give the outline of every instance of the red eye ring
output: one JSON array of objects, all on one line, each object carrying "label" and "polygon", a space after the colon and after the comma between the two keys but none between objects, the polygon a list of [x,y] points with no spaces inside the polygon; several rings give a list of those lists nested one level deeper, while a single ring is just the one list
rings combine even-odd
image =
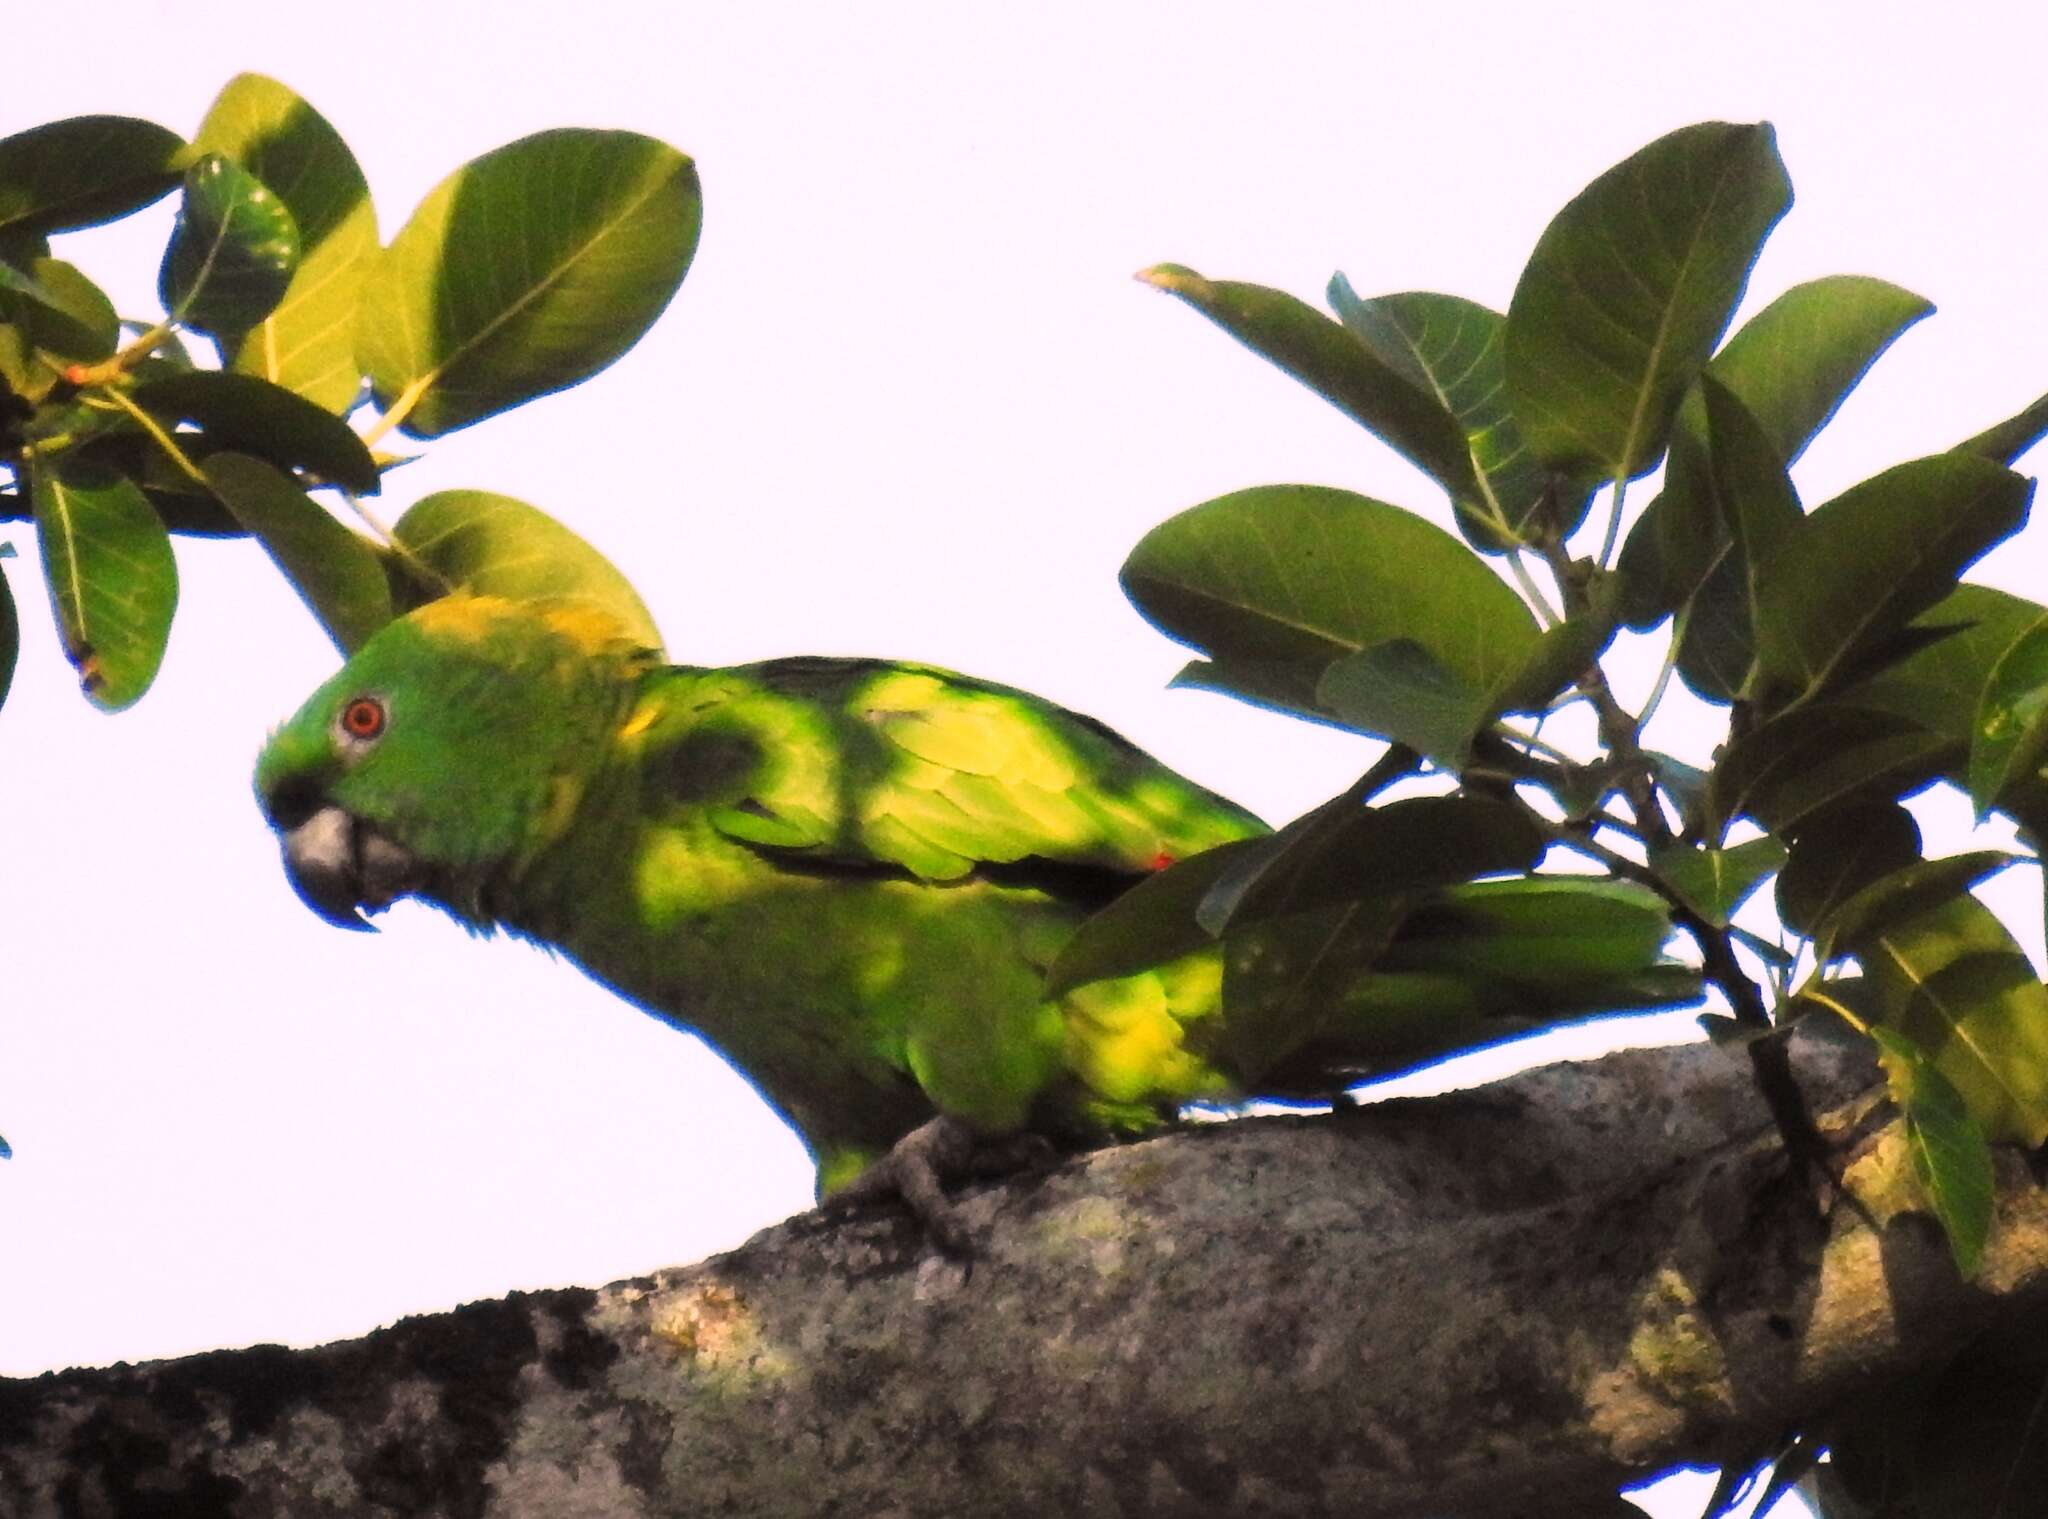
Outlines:
[{"label": "red eye ring", "polygon": [[386,714],[383,704],[375,698],[365,696],[352,699],[343,708],[340,719],[341,730],[350,737],[360,741],[372,740],[380,736],[386,726]]}]

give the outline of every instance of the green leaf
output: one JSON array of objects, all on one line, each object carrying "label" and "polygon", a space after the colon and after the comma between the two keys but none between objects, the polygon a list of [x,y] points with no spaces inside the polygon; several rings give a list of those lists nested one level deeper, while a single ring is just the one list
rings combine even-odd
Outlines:
[{"label": "green leaf", "polygon": [[1197,917],[1210,932],[1369,897],[1415,892],[1485,876],[1532,869],[1547,849],[1545,835],[1516,808],[1491,798],[1466,794],[1404,798],[1376,806],[1363,806],[1349,790],[1235,858],[1202,900]]},{"label": "green leaf", "polygon": [[448,490],[422,497],[397,523],[392,536],[411,562],[425,569],[436,583],[428,587],[433,595],[450,588],[516,599],[564,599],[586,603],[616,619],[626,634],[658,653],[662,644],[651,615],[624,575],[587,542],[544,512],[520,500],[484,491]]},{"label": "green leaf", "polygon": [[1780,841],[1768,835],[1725,850],[1675,845],[1655,852],[1650,859],[1654,870],[1692,910],[1716,928],[1725,928],[1736,910],[1765,879],[1784,865],[1789,853]]},{"label": "green leaf", "polygon": [[1704,123],[1667,134],[1593,181],[1547,226],[1517,286],[1506,324],[1506,375],[1510,408],[1536,457],[1560,471],[1630,479],[1651,467],[1663,451],[1674,413],[1736,307],[1763,240],[1790,204],[1790,187],[1769,126]]},{"label": "green leaf", "polygon": [[114,354],[121,327],[112,303],[101,289],[76,267],[59,259],[37,258],[29,267],[41,295],[0,289],[0,318],[20,334],[21,346],[0,355],[0,376],[14,392],[32,402],[41,402],[62,378],[68,366],[95,364]]},{"label": "green leaf", "polygon": [[1982,850],[1909,863],[1858,888],[1816,924],[1813,935],[1818,963],[1825,964],[1844,955],[1858,955],[1888,929],[1938,909],[1971,889],[1975,884],[2015,863],[2018,857],[1998,850]]},{"label": "green leaf", "polygon": [[1981,457],[2009,466],[2048,433],[2048,395],[2044,395],[2017,414],[1956,445],[1952,451]]},{"label": "green leaf", "polygon": [[1970,563],[2025,522],[2033,483],[1989,461],[1949,453],[1902,464],[1861,483],[1815,510],[1759,569],[1755,605],[1758,668],[1767,676],[1802,693],[1824,689],[1876,643],[1940,601]]},{"label": "green leaf", "polygon": [[1981,695],[1995,665],[2015,640],[2048,612],[2041,604],[1983,586],[1962,584],[1917,620],[1920,625],[1960,625],[1962,630],[1950,638],[1915,653],[1856,684],[1843,698],[1861,705],[1895,713],[1948,736],[1967,749],[1973,737]]},{"label": "green leaf", "polygon": [[1490,694],[1487,703],[1489,717],[1504,712],[1530,712],[1543,710],[1562,690],[1576,681],[1602,655],[1618,631],[1620,579],[1612,574],[1601,574],[1593,581],[1585,609],[1543,631],[1519,670]]},{"label": "green leaf", "polygon": [[326,119],[286,86],[260,75],[245,72],[230,80],[213,103],[194,138],[195,149],[227,156],[274,190],[297,224],[301,248],[299,262],[277,307],[256,326],[222,344],[223,363],[238,372],[255,375],[301,395],[332,412],[344,413],[355,400],[361,384],[355,357],[355,319],[360,291],[378,247],[376,217],[365,180],[347,145]]},{"label": "green leaf", "polygon": [[1482,305],[1454,296],[1416,291],[1361,300],[1341,272],[1328,283],[1327,298],[1347,329],[1379,361],[1455,418],[1464,436],[1474,488],[1451,488],[1460,531],[1475,548],[1494,553],[1529,542],[1550,490],[1556,494],[1556,516],[1548,525],[1562,539],[1577,528],[1591,500],[1591,483],[1556,480],[1527,449],[1506,404],[1503,343],[1506,318]]},{"label": "green leaf", "polygon": [[123,217],[159,199],[177,184],[177,166],[185,144],[176,134],[147,121],[129,117],[100,115],[61,119],[0,140],[0,233],[35,236],[74,230]]},{"label": "green leaf", "polygon": [[373,383],[378,406],[404,415],[404,430],[419,438],[437,437],[598,373],[634,345],[667,305],[689,267],[701,224],[701,197],[692,160],[655,139],[628,132],[561,129],[537,133],[477,158],[435,187],[372,266],[361,294],[356,339],[358,361]]},{"label": "green leaf", "polygon": [[2043,615],[2008,646],[1993,666],[1982,695],[1973,729],[1967,788],[1981,822],[2020,779],[2037,778],[2044,755],[2048,755],[2048,614]]},{"label": "green leaf", "polygon": [[[1710,700],[1728,700],[1747,694],[1762,571],[1805,526],[1803,511],[1776,445],[1740,400],[1708,374],[1697,383],[1706,419],[1707,448],[1704,471],[1686,434],[1673,444],[1667,553],[1682,536],[1709,547],[1701,556],[1713,569],[1692,594],[1691,609],[1679,647],[1678,669],[1696,693]],[[1680,514],[1689,511],[1712,513],[1711,525],[1684,526]]]},{"label": "green leaf", "polygon": [[1411,746],[1448,770],[1461,770],[1468,760],[1471,741],[1489,716],[1487,693],[1465,684],[1421,645],[1409,638],[1396,638],[1334,661],[1324,672],[1316,688],[1316,704],[1349,727]]},{"label": "green leaf", "polygon": [[[1903,332],[1935,310],[1924,298],[1887,282],[1866,276],[1836,275],[1805,282],[1784,292],[1737,330],[1707,365],[1704,374],[1731,393],[1760,427],[1776,455],[1787,467],[1797,460],[1874,363]],[[1702,395],[1689,394],[1681,405],[1679,423],[1704,438],[1708,420]]]},{"label": "green leaf", "polygon": [[113,712],[131,705],[149,688],[161,662],[177,598],[176,567],[166,531],[137,487],[127,480],[67,458],[32,473],[32,491],[46,580],[67,656],[79,673],[85,694],[100,709]]},{"label": "green leaf", "polygon": [[1253,284],[1209,280],[1181,265],[1161,264],[1140,272],[1138,279],[1180,298],[1257,353],[1317,392],[1444,487],[1456,502],[1476,503],[1482,496],[1464,429],[1431,386],[1417,381],[1345,327],[1289,294]]},{"label": "green leaf", "polygon": [[1266,708],[1323,723],[1331,723],[1335,720],[1316,703],[1317,668],[1274,660],[1233,660],[1225,661],[1193,660],[1184,665],[1169,682],[1169,688],[1211,691]]},{"label": "green leaf", "polygon": [[186,171],[180,213],[160,271],[159,295],[172,320],[218,336],[240,335],[269,315],[280,302],[298,265],[301,244],[297,224],[285,204],[251,173],[218,153],[201,155]]},{"label": "green leaf", "polygon": [[1829,701],[1792,709],[1761,724],[1730,745],[1712,772],[1708,813],[1717,830],[1739,816],[1750,816],[1771,833],[1786,834],[1823,810],[1848,801],[1886,801],[1915,789],[1938,774],[1956,751],[1955,741],[1891,712]]},{"label": "green leaf", "polygon": [[208,458],[203,467],[208,483],[241,525],[261,543],[345,656],[393,618],[393,602],[381,557],[369,543],[334,518],[264,459],[223,451]]},{"label": "green leaf", "polygon": [[1854,803],[1821,811],[1802,825],[1792,839],[1788,861],[1777,878],[1776,897],[1779,915],[1786,927],[1802,935],[1812,935],[1829,915],[1865,887],[1921,860],[1921,834],[1913,815],[1894,801]]},{"label": "green leaf", "polygon": [[1906,1141],[1915,1171],[1948,1238],[1959,1274],[1966,1279],[1976,1274],[1990,1228],[1994,1190],[1993,1164],[1989,1147],[1959,1091],[1911,1040],[1886,1027],[1872,1029],[1892,1098],[1903,1116]]},{"label": "green leaf", "polygon": [[338,417],[304,397],[258,377],[211,370],[196,370],[155,379],[134,389],[133,400],[156,416],[199,425],[213,443],[255,454],[285,469],[306,469],[320,478],[361,494],[378,493],[382,481],[373,458],[359,436]]},{"label": "green leaf", "polygon": [[1224,670],[1261,672],[1264,686],[1299,691],[1313,701],[1316,682],[1327,665],[1397,637],[1412,640],[1461,684],[1483,693],[1520,671],[1537,637],[1534,619],[1518,597],[1471,552],[1448,533],[1394,506],[1333,488],[1269,485],[1242,491],[1194,507],[1157,526],[1136,546],[1121,572],[1124,589],[1142,613],[1165,633],[1212,656]]},{"label": "green leaf", "polygon": [[1264,838],[1230,842],[1183,859],[1139,882],[1082,924],[1062,948],[1046,975],[1045,996],[1055,1000],[1074,988],[1099,980],[1130,975],[1170,961],[1213,942],[1210,933],[1197,923],[1197,907],[1221,875],[1265,844]]},{"label": "green leaf", "polygon": [[1334,1015],[1343,987],[1363,974],[1387,946],[1407,906],[1403,898],[1377,897],[1253,923],[1232,931],[1224,942],[1225,963],[1223,1001],[1226,1014],[1220,1037],[1232,1069],[1247,1086],[1257,1086],[1266,1075],[1315,1038]]},{"label": "green leaf", "polygon": [[2037,1146],[2048,1136],[2048,993],[2001,922],[1975,898],[1964,895],[1860,937],[1856,955],[1867,977],[1880,991],[1889,1024],[1910,1039],[1955,1086],[1988,1139]]},{"label": "green leaf", "polygon": [[[1724,387],[1756,423],[1782,466],[1790,467],[1878,357],[1904,330],[1934,309],[1924,299],[1883,281],[1860,276],[1832,276],[1794,286],[1749,320],[1707,364],[1702,376]],[[1725,546],[1724,512],[1704,498],[1712,484],[1706,473],[1707,409],[1702,386],[1687,391],[1679,409],[1662,490],[1632,528],[1619,565],[1628,583],[1624,607],[1626,625],[1643,631],[1677,610],[1706,576]],[[1703,646],[1692,651],[1692,671],[1707,675],[1709,690],[1692,685],[1710,700],[1731,700],[1741,675],[1726,683],[1714,678],[1736,660],[1729,651]],[[1743,640],[1740,663],[1747,669],[1748,643]],[[1720,597],[1734,576],[1721,575]]]},{"label": "green leaf", "polygon": [[1446,889],[1434,904],[1420,909],[1405,923],[1382,964],[1387,970],[1482,973],[1529,988],[1570,994],[1577,985],[1627,977],[1662,964],[1661,950],[1672,930],[1663,900],[1644,886],[1592,877],[1534,876],[1515,880],[1480,882]]},{"label": "green leaf", "polygon": [[0,704],[4,704],[13,677],[19,654],[19,628],[18,615],[13,596],[4,570],[0,570]]}]

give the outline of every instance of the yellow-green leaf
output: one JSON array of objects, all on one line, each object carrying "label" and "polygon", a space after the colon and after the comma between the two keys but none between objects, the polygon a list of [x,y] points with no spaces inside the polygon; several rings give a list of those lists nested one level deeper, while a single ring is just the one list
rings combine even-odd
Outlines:
[{"label": "yellow-green leaf", "polygon": [[527,137],[471,161],[435,188],[373,264],[360,296],[356,354],[382,408],[403,414],[405,431],[422,438],[439,436],[593,375],[625,353],[660,315],[684,277],[696,247],[702,215],[696,170],[688,157],[656,139],[629,132],[557,128]]},{"label": "yellow-green leaf", "polygon": [[1879,990],[1890,1025],[1917,1045],[1956,1089],[1988,1139],[2038,1145],[2048,1138],[2048,993],[2001,922],[1975,898],[1964,895],[1863,938],[1856,952],[1867,976]]},{"label": "yellow-green leaf", "polygon": [[485,491],[449,490],[423,497],[397,522],[392,535],[410,563],[427,571],[429,583],[419,588],[426,600],[453,588],[516,599],[563,599],[581,601],[615,618],[627,634],[657,652],[662,644],[651,614],[624,575],[585,540],[537,508],[516,499]]},{"label": "yellow-green leaf", "polygon": [[365,179],[345,142],[324,117],[288,87],[263,76],[246,72],[229,81],[210,107],[193,141],[198,150],[225,155],[272,188],[296,221],[301,248],[298,264],[278,304],[263,320],[224,347],[223,362],[235,370],[269,380],[339,414],[354,402],[362,383],[355,356],[355,319],[360,290],[378,246],[376,217]]}]

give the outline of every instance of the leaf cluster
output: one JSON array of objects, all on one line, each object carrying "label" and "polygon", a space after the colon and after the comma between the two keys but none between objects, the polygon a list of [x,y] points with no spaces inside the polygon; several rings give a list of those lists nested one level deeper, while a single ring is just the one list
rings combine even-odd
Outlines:
[{"label": "leaf cluster", "polygon": [[[171,535],[250,536],[261,542],[344,652],[403,610],[452,589],[579,597],[605,608],[646,644],[660,645],[650,617],[621,575],[560,524],[526,504],[476,491],[443,492],[418,503],[386,531],[360,506],[401,459],[377,448],[392,431],[430,440],[590,377],[631,348],[665,308],[690,266],[702,217],[694,164],[668,145],[629,131],[544,130],[456,168],[383,244],[368,186],[343,137],[310,105],[279,82],[247,73],[228,82],[189,141],[156,124],[122,116],[73,117],[0,140],[0,518],[33,522],[60,640],[90,700],[110,712],[133,704],[155,679],[179,595]],[[125,321],[92,278],[57,253],[52,241],[134,213],[173,193],[179,210],[159,268],[160,319]],[[18,653],[13,596],[0,572],[0,700]]]},{"label": "leaf cluster", "polygon": [[[1962,579],[1975,560],[2025,525],[2034,483],[2009,468],[2048,428],[2048,396],[1939,454],[1897,463],[1808,510],[1791,471],[1870,367],[1931,305],[1882,279],[1840,275],[1793,286],[1728,332],[1766,239],[1792,200],[1771,127],[1704,122],[1664,136],[1590,182],[1543,230],[1503,314],[1458,296],[1413,291],[1362,299],[1340,272],[1328,284],[1329,315],[1287,293],[1161,264],[1140,274],[1312,389],[1414,465],[1447,498],[1457,536],[1400,506],[1329,486],[1280,484],[1239,491],[1188,509],[1147,534],[1124,565],[1123,587],[1146,618],[1197,653],[1177,681],[1387,741],[1386,755],[1356,787],[1268,838],[1177,865],[1085,928],[1055,973],[1078,981],[1218,937],[1234,970],[1266,939],[1287,941],[1298,975],[1273,988],[1241,974],[1238,1007],[1277,1066],[1368,1004],[1392,1052],[1461,1047],[1496,1035],[1484,951],[1467,939],[1422,981],[1402,943],[1417,904],[1550,889],[1559,907],[1542,963],[1563,991],[1534,1021],[1677,999],[1692,964],[1728,1009],[1704,1018],[1714,1036],[1748,1052],[1791,1144],[1818,1153],[1781,1037],[1798,1018],[1826,1016],[1871,1039],[1904,1120],[1916,1175],[1965,1275],[1976,1268],[1990,1224],[1991,1142],[2048,1140],[2048,988],[1972,886],[2022,857],[1990,850],[1930,860],[1903,798],[1946,781],[2035,841],[2048,817],[2048,610]],[[1705,769],[1647,748],[1644,729],[1673,678],[1724,715],[1725,728]],[[1640,711],[1623,708],[1601,661],[1622,629],[1665,640],[1663,673]],[[1600,914],[1626,904],[1641,929],[1669,923],[1692,942],[1676,965],[1645,934],[1626,955]],[[1575,749],[1541,731],[1556,712],[1586,706],[1597,741]],[[1779,930],[1770,938],[1735,923],[1747,900],[1773,882]],[[1568,858],[1594,876],[1545,873],[1538,862]],[[1655,494],[1638,510],[1628,487],[1654,473]]]}]

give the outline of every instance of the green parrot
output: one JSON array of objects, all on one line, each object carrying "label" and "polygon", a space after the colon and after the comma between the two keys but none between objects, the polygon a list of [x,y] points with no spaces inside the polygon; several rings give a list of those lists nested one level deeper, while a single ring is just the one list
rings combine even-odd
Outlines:
[{"label": "green parrot", "polygon": [[[1046,995],[1044,972],[1085,918],[1170,862],[1267,831],[1254,816],[1169,770],[1100,724],[1015,690],[918,665],[848,658],[790,658],[726,669],[669,666],[590,606],[455,593],[381,628],[264,746],[255,787],[301,897],[332,923],[367,928],[360,912],[415,894],[478,931],[502,930],[552,947],[630,1001],[707,1039],[798,1131],[816,1161],[820,1196],[900,1195],[945,1243],[956,1242],[942,1186],[1019,1135],[1082,1143],[1156,1127],[1189,1102],[1242,1096],[1222,1017],[1223,952],[1214,943],[1153,968]],[[1335,1092],[1359,1069],[1338,1049],[1323,1088]],[[1411,977],[1444,979],[1423,955]]]}]

